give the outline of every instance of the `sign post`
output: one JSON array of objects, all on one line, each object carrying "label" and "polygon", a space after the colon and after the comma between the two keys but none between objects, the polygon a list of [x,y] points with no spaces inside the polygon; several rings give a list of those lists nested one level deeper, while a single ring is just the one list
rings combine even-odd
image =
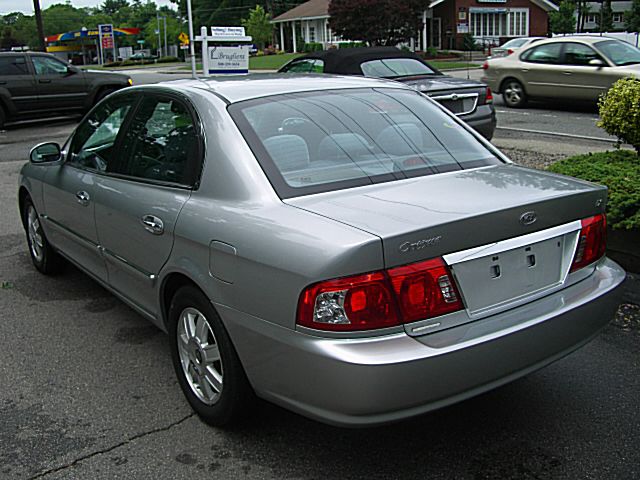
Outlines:
[{"label": "sign post", "polygon": [[105,49],[112,49],[115,62],[117,60],[115,46],[113,28],[113,24],[100,24],[98,27],[99,34],[100,56],[100,64],[104,64],[105,60]]},{"label": "sign post", "polygon": [[[207,27],[201,27],[201,35],[196,37],[196,40],[202,42],[202,46],[203,72],[205,77],[214,74],[244,74],[248,73],[249,55],[249,45],[252,40],[252,36],[246,36],[244,27],[211,27],[211,35],[208,35]],[[209,47],[209,43],[214,44]]]}]

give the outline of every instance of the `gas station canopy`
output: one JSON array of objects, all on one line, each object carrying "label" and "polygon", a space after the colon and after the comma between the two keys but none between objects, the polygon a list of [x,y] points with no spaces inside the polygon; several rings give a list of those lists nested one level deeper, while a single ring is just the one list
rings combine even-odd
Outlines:
[{"label": "gas station canopy", "polygon": [[[96,39],[100,36],[97,28],[91,28],[93,29],[80,30],[62,33],[46,37],[46,42],[49,43],[64,41],[72,41],[86,38],[89,39]],[[141,28],[121,28],[113,27],[113,35],[118,36],[135,35],[141,32]]]}]

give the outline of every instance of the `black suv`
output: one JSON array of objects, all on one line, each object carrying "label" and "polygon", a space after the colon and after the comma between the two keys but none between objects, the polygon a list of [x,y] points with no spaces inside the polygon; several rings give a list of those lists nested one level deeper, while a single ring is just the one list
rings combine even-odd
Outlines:
[{"label": "black suv", "polygon": [[0,52],[0,129],[6,121],[59,113],[68,113],[74,111],[85,112],[107,95],[114,91],[133,84],[128,76],[120,74],[79,69],[60,60],[53,55],[35,52]]}]

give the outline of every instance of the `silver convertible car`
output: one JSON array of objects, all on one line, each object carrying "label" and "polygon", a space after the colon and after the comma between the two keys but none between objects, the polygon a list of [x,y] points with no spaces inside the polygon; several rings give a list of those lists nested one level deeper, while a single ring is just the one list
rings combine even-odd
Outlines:
[{"label": "silver convertible car", "polygon": [[190,80],[130,88],[111,95],[90,112],[63,146],[47,142],[34,148],[20,178],[19,205],[34,266],[45,274],[57,272],[66,261],[73,263],[170,335],[173,362],[182,391],[195,411],[209,424],[225,425],[246,414],[255,395],[321,421],[344,426],[375,425],[417,415],[495,388],[549,364],[588,342],[614,315],[624,271],[604,256],[606,189],[586,182],[516,166],[480,136],[438,104],[413,89],[395,82],[355,77],[268,75],[220,80]]}]

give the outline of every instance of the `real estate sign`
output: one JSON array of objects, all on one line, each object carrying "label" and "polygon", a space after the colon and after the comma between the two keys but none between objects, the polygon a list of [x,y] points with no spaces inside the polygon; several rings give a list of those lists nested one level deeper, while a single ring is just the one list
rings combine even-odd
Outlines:
[{"label": "real estate sign", "polygon": [[241,45],[237,46],[214,46],[208,47],[208,74],[229,74],[238,73],[236,74],[248,73],[249,65],[249,45]]}]

